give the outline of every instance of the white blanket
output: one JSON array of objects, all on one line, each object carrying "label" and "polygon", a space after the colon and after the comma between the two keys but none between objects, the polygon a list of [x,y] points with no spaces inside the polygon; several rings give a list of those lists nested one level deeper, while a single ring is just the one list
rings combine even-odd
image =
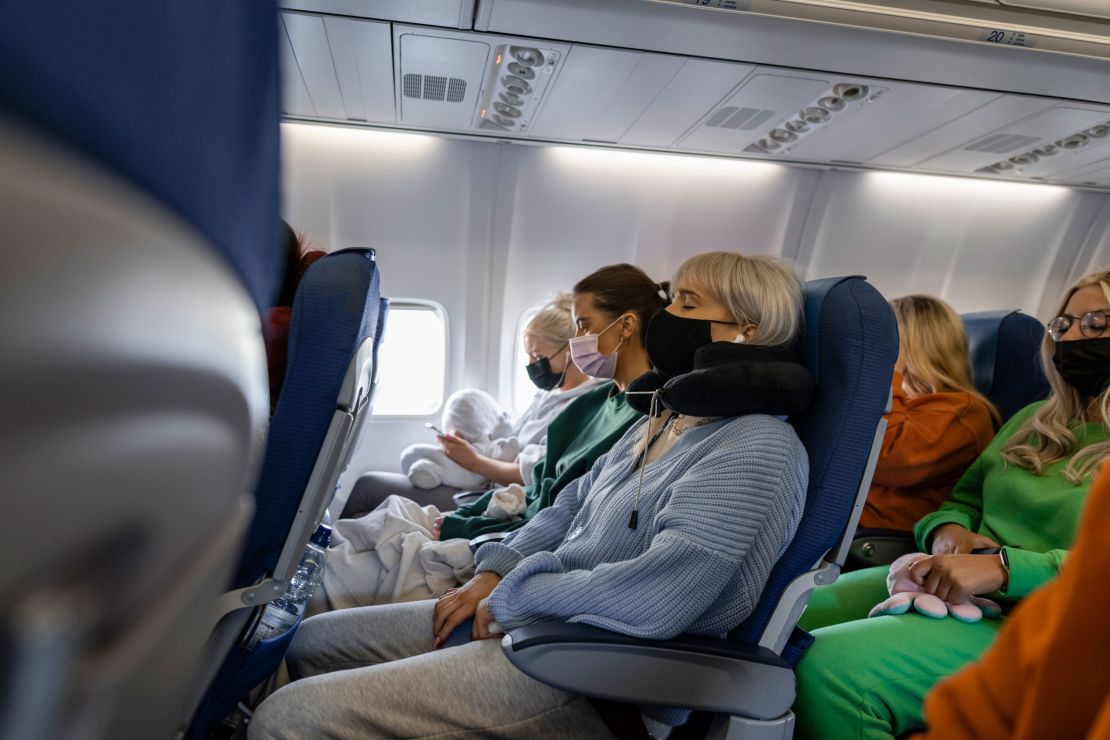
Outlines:
[{"label": "white blanket", "polygon": [[441,513],[433,506],[422,507],[405,497],[390,496],[376,509],[360,518],[339,520],[334,525],[322,587],[329,608],[337,609],[433,598],[443,595],[447,590],[467,581],[474,574],[474,564],[467,540],[455,539],[442,542],[433,539],[432,524]]}]

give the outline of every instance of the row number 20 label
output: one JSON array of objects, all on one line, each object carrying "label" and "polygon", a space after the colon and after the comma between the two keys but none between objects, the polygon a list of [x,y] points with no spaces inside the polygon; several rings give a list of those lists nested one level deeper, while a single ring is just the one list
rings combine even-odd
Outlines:
[{"label": "row number 20 label", "polygon": [[1023,32],[1011,31],[1000,29],[984,29],[977,39],[989,43],[1030,48],[1036,46],[1036,37],[1032,35]]}]

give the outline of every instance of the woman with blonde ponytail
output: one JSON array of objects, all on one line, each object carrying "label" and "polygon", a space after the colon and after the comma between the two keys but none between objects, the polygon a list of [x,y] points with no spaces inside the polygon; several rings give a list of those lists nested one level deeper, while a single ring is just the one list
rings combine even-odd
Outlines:
[{"label": "woman with blonde ponytail", "polygon": [[892,384],[892,405],[878,463],[860,521],[860,527],[910,531],[921,517],[935,510],[948,497],[959,478],[980,455],[992,439],[1000,419],[995,407],[975,389],[971,379],[967,337],[963,322],[953,308],[939,298],[923,295],[911,295],[891,301],[899,328],[900,349]]},{"label": "woman with blonde ponytail", "polygon": [[[1004,611],[1056,577],[1074,540],[1092,480],[1110,455],[1110,330],[1110,270],[1084,276],[1065,293],[1042,346],[1045,372],[1053,391],[1048,400],[1032,404],[1016,414],[957,483],[948,501],[916,523],[914,532],[921,556],[908,559],[898,573],[889,573],[890,582],[911,580],[921,592],[958,605],[972,596],[987,595],[1003,603]],[[815,593],[800,623],[817,638],[798,669],[797,736],[803,738],[888,738],[922,728],[922,700],[934,684],[978,658],[994,640],[1002,621],[992,618],[966,623],[947,617],[932,619],[912,611],[866,618],[871,607],[887,598],[888,567],[853,572]]]}]

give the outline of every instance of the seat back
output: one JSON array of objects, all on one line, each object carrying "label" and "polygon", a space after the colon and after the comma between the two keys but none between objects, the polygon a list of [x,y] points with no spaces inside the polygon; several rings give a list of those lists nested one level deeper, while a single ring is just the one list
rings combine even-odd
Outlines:
[{"label": "seat back", "polygon": [[123,2],[105,3],[0,3],[0,112],[0,308],[6,320],[0,323],[0,489],[6,503],[0,534],[0,738],[157,737],[170,735],[212,620],[212,603],[225,586],[247,523],[266,422],[265,367],[259,311],[274,293],[279,269],[277,21],[275,3]]},{"label": "seat back", "polygon": [[998,409],[1004,422],[1028,404],[1047,398],[1050,390],[1041,365],[1040,350],[1045,331],[1044,326],[1034,318],[1015,310],[970,313],[961,315],[967,332],[973,380],[977,389],[987,397]]},{"label": "seat back", "polygon": [[[741,641],[760,644],[781,653],[813,586],[834,580],[844,559],[870,480],[885,424],[883,417],[889,402],[891,377],[898,350],[897,330],[893,313],[884,297],[861,276],[813,280],[804,285],[805,329],[799,347],[803,360],[817,380],[815,397],[807,409],[790,420],[809,454],[810,478],[804,511],[795,536],[774,567],[754,612],[732,635]],[[827,557],[824,569],[816,567]]]},{"label": "seat back", "polygon": [[224,596],[218,610],[229,615],[209,646],[210,665],[217,675],[202,676],[198,684],[208,687],[192,719],[189,737],[202,737],[260,680],[277,668],[293,635],[294,629],[249,651],[241,644],[250,634],[240,634],[252,606],[255,614],[284,592],[311,535],[322,518],[350,456],[356,428],[372,402],[375,351],[383,324],[376,257],[372,249],[347,249],[319,259],[306,272],[295,297],[290,328],[288,361],[283,387],[272,420],[264,461],[255,494],[256,512],[233,583],[233,590]]},{"label": "seat back", "polygon": [[0,122],[0,263],[0,312],[9,319],[0,323],[4,362],[0,364],[0,486],[5,502],[0,535],[0,738],[97,738],[169,736],[184,703],[198,655],[212,625],[211,608],[226,584],[251,512],[253,487],[267,419],[265,364],[259,312],[241,280],[212,245],[161,204],[121,178]]},{"label": "seat back", "polygon": [[290,327],[288,362],[283,390],[272,418],[264,461],[255,493],[256,512],[232,586],[245,587],[272,573],[285,549],[295,549],[293,567],[324,509],[308,512],[311,522],[299,547],[286,548],[287,538],[312,477],[337,477],[339,470],[326,469],[321,453],[336,454],[335,422],[361,411],[368,401],[374,337],[378,322],[380,280],[373,249],[351,249],[332,253],[310,266],[297,290]]}]

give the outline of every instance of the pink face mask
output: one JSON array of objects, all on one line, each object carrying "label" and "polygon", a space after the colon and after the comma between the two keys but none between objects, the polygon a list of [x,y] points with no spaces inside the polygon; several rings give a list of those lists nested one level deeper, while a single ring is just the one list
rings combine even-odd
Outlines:
[{"label": "pink face mask", "polygon": [[619,349],[624,341],[623,337],[615,349],[609,354],[602,354],[598,348],[599,337],[619,322],[621,317],[617,319],[597,334],[575,337],[569,340],[572,361],[585,375],[598,379],[610,379],[614,378]]}]

